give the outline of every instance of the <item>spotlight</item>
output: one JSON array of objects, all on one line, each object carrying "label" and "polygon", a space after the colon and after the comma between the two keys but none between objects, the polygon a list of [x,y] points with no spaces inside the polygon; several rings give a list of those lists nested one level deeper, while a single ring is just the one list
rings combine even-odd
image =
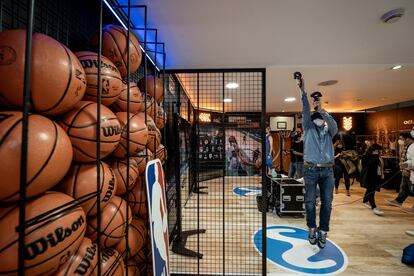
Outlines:
[{"label": "spotlight", "polygon": [[292,102],[296,100],[296,98],[292,97],[287,97],[289,98],[285,98],[284,101],[287,102]]},{"label": "spotlight", "polygon": [[391,68],[394,70],[397,70],[402,68],[402,65],[397,65]]},{"label": "spotlight", "polygon": [[223,101],[223,102],[228,103],[232,102],[232,99],[230,98],[225,98]]},{"label": "spotlight", "polygon": [[231,83],[227,83],[225,87],[229,89],[235,89],[239,87],[239,84],[234,82],[229,82]]}]

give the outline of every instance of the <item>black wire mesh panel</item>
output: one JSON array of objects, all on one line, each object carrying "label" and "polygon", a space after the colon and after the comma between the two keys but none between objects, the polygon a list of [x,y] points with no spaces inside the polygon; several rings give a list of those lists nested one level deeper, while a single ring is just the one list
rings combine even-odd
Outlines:
[{"label": "black wire mesh panel", "polygon": [[[263,173],[262,164],[263,107],[264,83],[264,71],[259,71],[202,70],[176,74],[181,86],[188,96],[192,107],[194,107],[194,129],[191,140],[192,156],[194,162],[190,162],[190,174],[194,175],[190,180],[189,190],[181,189],[182,207],[182,231],[197,230],[200,234],[189,237],[186,244],[187,248],[202,254],[202,258],[193,258],[172,254],[172,272],[178,274],[219,275],[262,275],[265,271],[262,256],[257,253],[252,241],[253,234],[264,226],[263,214],[257,209],[256,195],[261,193]],[[225,86],[230,83],[237,83],[239,87],[231,89]],[[180,113],[187,117],[187,110],[181,107]]]}]

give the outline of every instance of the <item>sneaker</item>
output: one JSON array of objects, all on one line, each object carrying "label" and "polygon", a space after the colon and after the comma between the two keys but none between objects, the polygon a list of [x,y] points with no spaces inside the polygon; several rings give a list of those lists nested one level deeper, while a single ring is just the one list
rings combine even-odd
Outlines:
[{"label": "sneaker", "polygon": [[316,243],[316,228],[309,228],[308,237],[309,242],[311,245],[315,245]]},{"label": "sneaker", "polygon": [[392,200],[386,200],[387,204],[393,206],[397,207],[401,207],[402,205],[402,203],[400,203],[394,199]]},{"label": "sneaker", "polygon": [[406,230],[405,232],[407,235],[414,236],[414,230]]},{"label": "sneaker", "polygon": [[362,205],[365,205],[363,206],[369,209],[371,209],[371,207],[369,203],[367,202],[366,202]]},{"label": "sneaker", "polygon": [[326,242],[327,232],[320,230],[318,232],[318,246],[320,249],[324,249],[326,244]]},{"label": "sneaker", "polygon": [[348,189],[346,193],[348,195],[346,196],[351,196],[350,191]]},{"label": "sneaker", "polygon": [[373,208],[372,210],[374,214],[375,214],[379,216],[384,214],[385,213],[378,208]]}]

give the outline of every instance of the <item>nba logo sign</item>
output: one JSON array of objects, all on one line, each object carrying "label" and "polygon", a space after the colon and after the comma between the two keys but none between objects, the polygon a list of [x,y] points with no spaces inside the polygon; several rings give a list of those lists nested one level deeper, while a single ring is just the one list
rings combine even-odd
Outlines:
[{"label": "nba logo sign", "polygon": [[162,165],[159,159],[156,159],[148,162],[146,169],[147,194],[148,200],[149,219],[151,230],[151,235],[153,263],[153,276],[169,276],[169,245],[167,213],[167,206],[164,175]]}]

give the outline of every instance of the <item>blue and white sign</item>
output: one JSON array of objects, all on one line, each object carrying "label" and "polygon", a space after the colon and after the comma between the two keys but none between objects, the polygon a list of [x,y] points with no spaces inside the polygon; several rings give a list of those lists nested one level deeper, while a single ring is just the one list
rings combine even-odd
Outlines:
[{"label": "blue and white sign", "polygon": [[260,194],[261,194],[261,192],[262,188],[254,186],[250,186],[244,187],[237,186],[233,188],[233,193],[238,196],[243,197],[254,196]]},{"label": "blue and white sign", "polygon": [[170,276],[169,267],[169,248],[168,225],[167,217],[168,217],[165,184],[164,174],[161,162],[158,158],[154,160],[149,161],[146,168],[146,174],[147,192],[149,216],[151,231],[151,236],[153,263],[153,276]]},{"label": "blue and white sign", "polygon": [[[327,239],[326,247],[322,250],[315,246],[310,245],[308,241],[308,231],[304,229],[290,226],[267,226],[267,257],[268,261],[281,268],[297,273],[311,275],[335,275],[344,271],[348,264],[348,260],[344,251],[338,245]],[[254,233],[253,238],[253,243],[257,251],[262,255],[262,228]]]}]

